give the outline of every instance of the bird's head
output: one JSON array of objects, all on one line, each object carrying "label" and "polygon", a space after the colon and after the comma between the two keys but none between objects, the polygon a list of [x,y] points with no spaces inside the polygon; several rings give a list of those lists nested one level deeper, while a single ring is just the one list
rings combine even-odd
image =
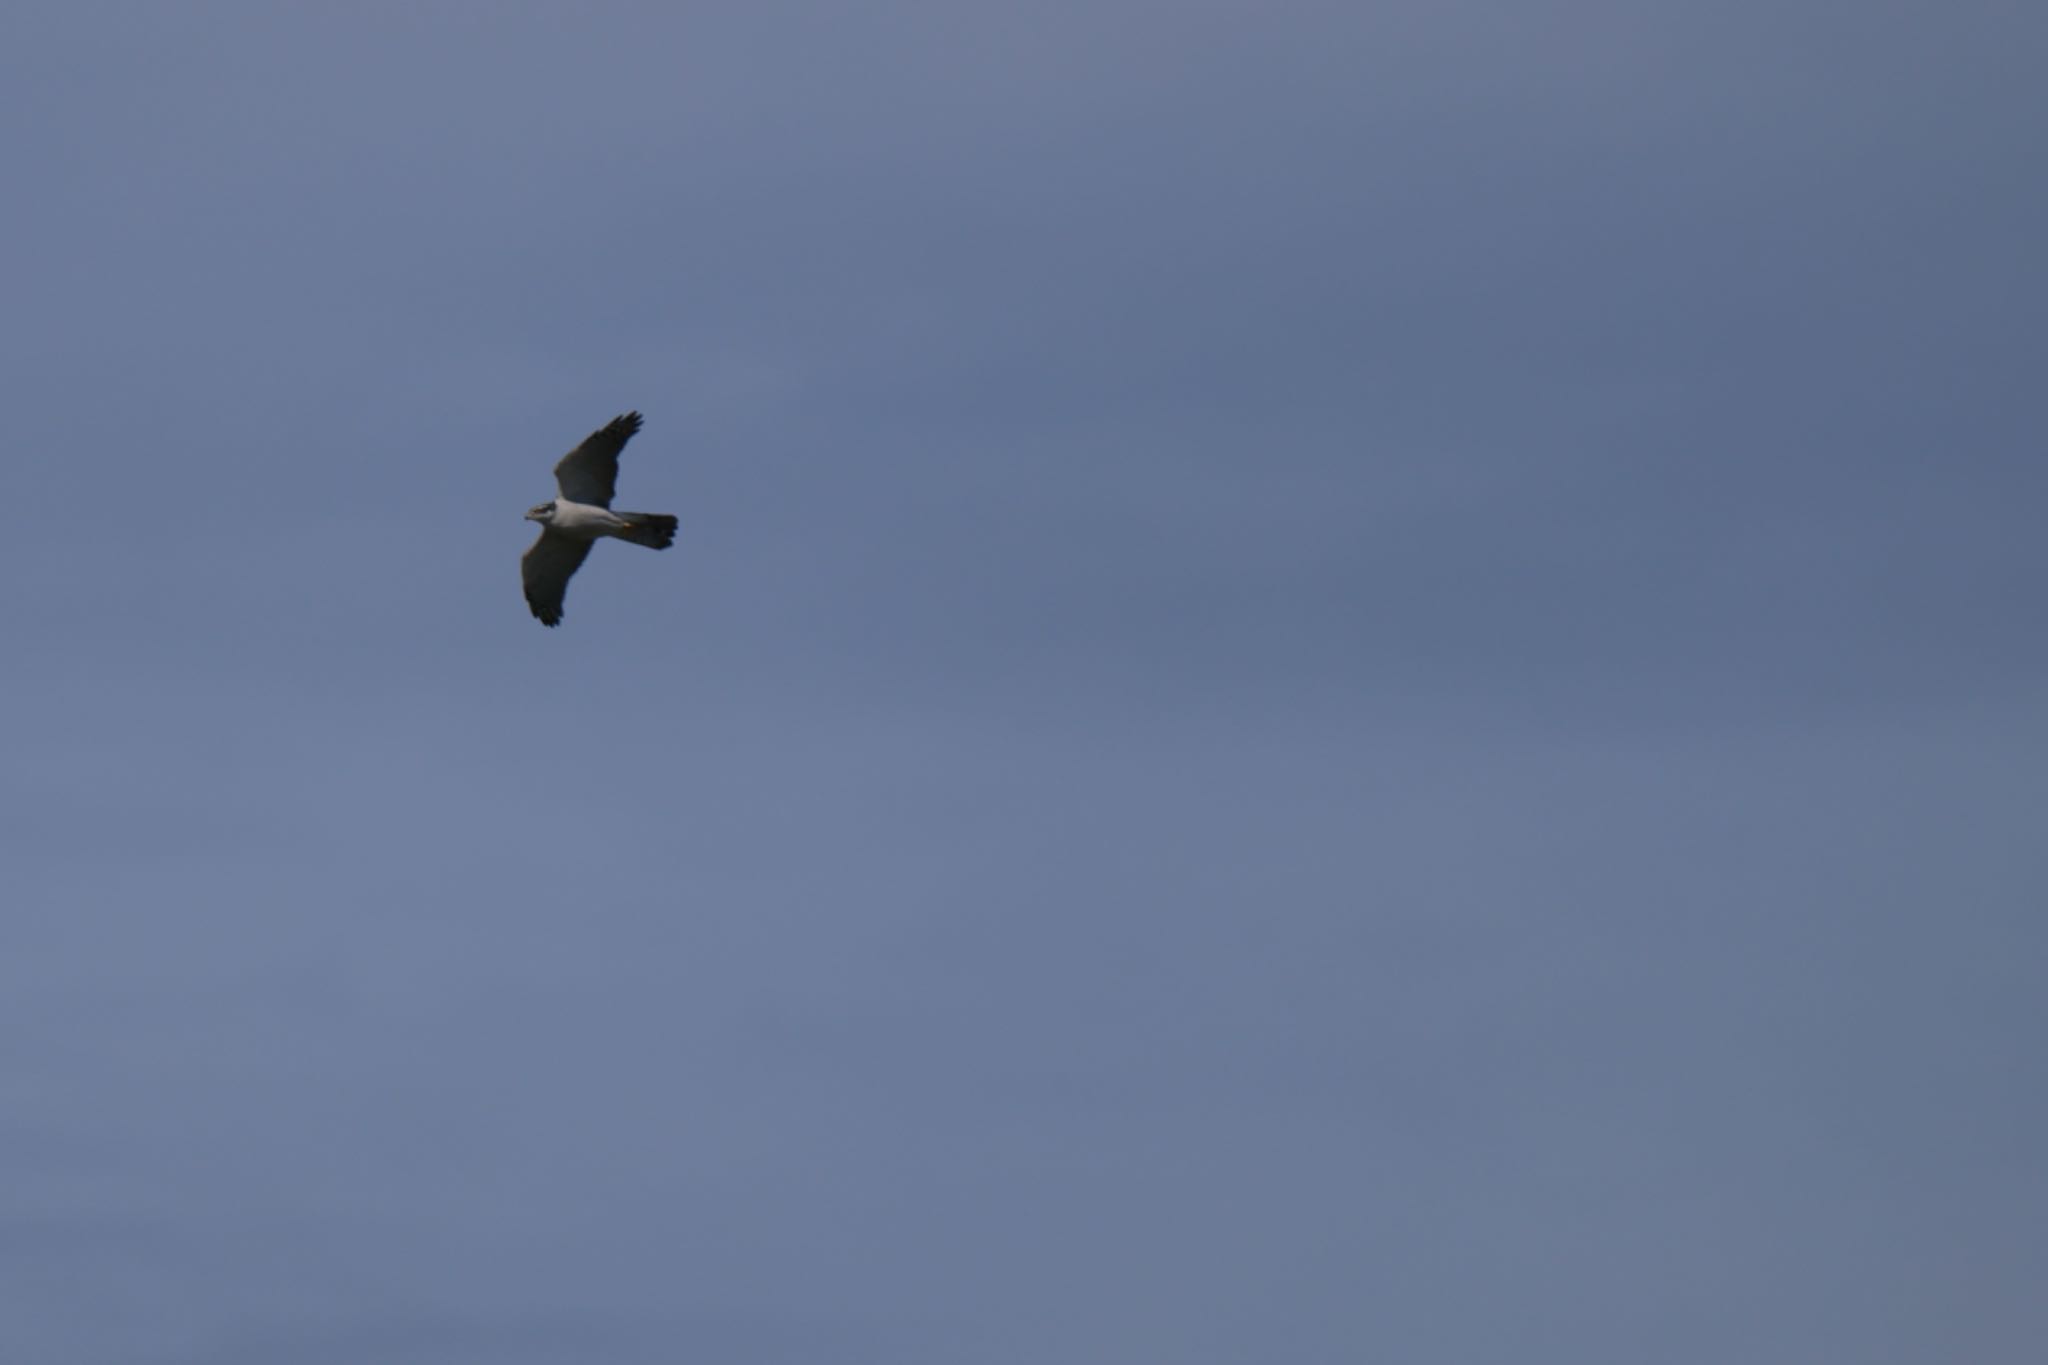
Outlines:
[{"label": "bird's head", "polygon": [[552,500],[529,508],[525,515],[525,519],[538,522],[546,525],[552,521],[556,511],[556,503]]}]

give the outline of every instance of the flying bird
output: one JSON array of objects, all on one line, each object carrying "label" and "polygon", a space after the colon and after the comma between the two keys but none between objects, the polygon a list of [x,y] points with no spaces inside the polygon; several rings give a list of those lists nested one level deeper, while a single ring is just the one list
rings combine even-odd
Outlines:
[{"label": "flying bird", "polygon": [[636,411],[616,417],[562,458],[554,470],[560,496],[529,509],[524,518],[541,523],[541,534],[521,559],[524,594],[533,615],[549,628],[560,624],[568,580],[583,563],[596,539],[609,536],[661,551],[673,545],[678,518],[663,514],[611,511],[620,454],[627,441],[642,428],[642,416]]}]

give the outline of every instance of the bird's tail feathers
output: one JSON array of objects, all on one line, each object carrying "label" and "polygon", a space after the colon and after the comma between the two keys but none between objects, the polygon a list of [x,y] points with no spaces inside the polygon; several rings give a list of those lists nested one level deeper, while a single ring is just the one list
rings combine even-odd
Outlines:
[{"label": "bird's tail feathers", "polygon": [[663,514],[616,512],[627,524],[615,534],[620,538],[658,551],[672,546],[679,522],[675,516]]}]

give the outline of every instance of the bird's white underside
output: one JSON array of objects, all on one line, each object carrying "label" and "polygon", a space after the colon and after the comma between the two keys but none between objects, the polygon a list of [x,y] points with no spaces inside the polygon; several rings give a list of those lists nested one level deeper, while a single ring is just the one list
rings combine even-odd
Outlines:
[{"label": "bird's white underside", "polygon": [[554,502],[554,515],[546,523],[548,529],[560,534],[592,539],[616,533],[630,524],[625,519],[604,508],[557,498]]}]

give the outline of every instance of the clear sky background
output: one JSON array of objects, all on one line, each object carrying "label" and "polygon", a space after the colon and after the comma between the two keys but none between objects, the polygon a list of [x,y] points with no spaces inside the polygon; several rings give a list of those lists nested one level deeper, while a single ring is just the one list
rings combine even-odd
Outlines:
[{"label": "clear sky background", "polygon": [[[2047,12],[2017,3],[882,4],[10,4],[0,16],[0,437],[7,473],[0,860],[0,1359],[31,1365],[1417,1362],[1446,1365],[2035,1361],[2048,1332],[2048,640]],[[648,416],[625,458],[620,504],[682,517],[672,552],[601,545],[551,632],[520,601],[517,564],[558,455],[629,407]]]}]

